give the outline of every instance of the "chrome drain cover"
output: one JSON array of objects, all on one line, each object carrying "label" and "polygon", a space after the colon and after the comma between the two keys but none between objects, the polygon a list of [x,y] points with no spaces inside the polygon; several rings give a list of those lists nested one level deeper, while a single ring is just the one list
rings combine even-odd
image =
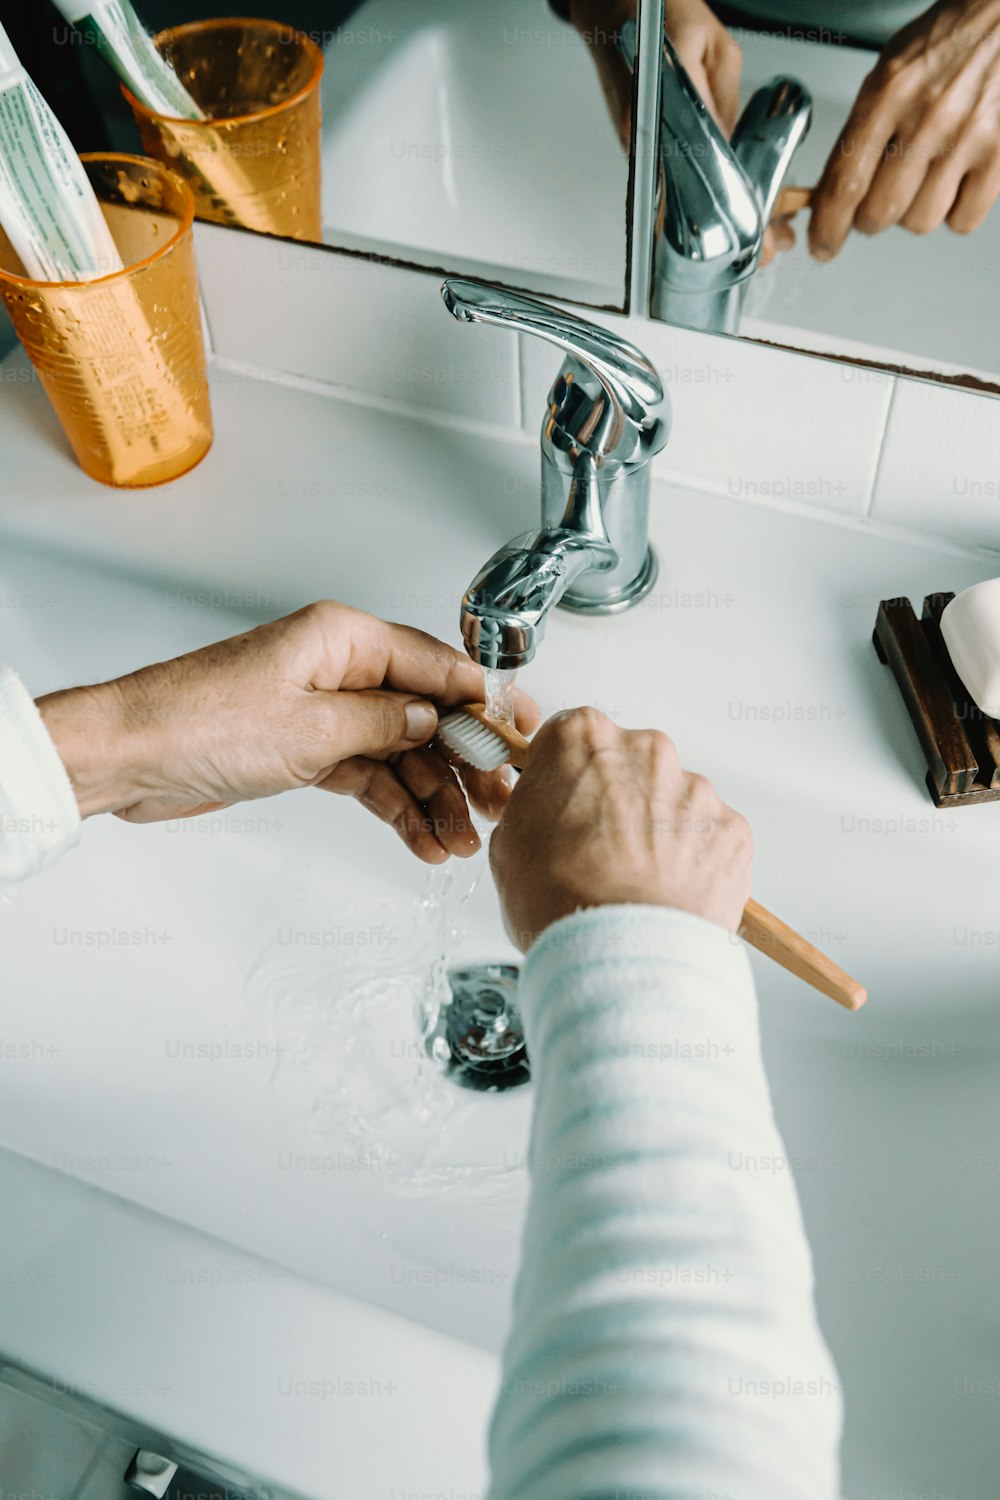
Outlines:
[{"label": "chrome drain cover", "polygon": [[530,1071],[520,1013],[517,1006],[518,966],[498,963],[451,969],[447,974],[452,1001],[441,1009],[436,1029],[426,1039],[427,1051],[434,1057],[448,1056],[448,1074],[462,1086],[483,1090],[512,1088],[530,1080]]}]

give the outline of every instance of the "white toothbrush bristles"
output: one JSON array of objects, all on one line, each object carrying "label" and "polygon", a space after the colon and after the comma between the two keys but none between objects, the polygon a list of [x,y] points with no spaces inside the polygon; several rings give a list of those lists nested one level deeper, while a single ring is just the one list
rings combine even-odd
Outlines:
[{"label": "white toothbrush bristles", "polygon": [[439,721],[437,736],[450,751],[475,769],[485,772],[492,772],[508,762],[511,752],[504,739],[485,724],[475,719],[463,710],[457,710]]}]

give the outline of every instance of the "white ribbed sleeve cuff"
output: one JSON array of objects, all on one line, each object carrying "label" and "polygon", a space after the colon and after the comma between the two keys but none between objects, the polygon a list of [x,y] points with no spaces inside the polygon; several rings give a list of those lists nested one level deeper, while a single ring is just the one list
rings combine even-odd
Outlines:
[{"label": "white ribbed sleeve cuff", "polygon": [[41,871],[80,840],[81,821],[71,782],[32,698],[11,668],[0,667],[0,883],[16,883]]}]

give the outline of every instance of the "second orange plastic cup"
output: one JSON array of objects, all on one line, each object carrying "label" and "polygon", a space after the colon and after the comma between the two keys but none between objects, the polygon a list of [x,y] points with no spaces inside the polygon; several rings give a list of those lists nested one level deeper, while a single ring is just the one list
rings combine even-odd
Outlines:
[{"label": "second orange plastic cup", "polygon": [[323,52],[308,36],[278,22],[228,18],[182,25],[161,32],[154,40],[207,118],[193,121],[167,117],[146,109],[127,89],[122,89],[137,122],[146,152],[183,173],[195,197],[197,218],[313,242],[322,242],[321,83],[324,64]]}]

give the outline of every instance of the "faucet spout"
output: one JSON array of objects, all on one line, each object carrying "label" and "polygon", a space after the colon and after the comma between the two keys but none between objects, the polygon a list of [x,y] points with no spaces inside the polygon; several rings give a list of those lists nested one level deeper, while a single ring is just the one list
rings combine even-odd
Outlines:
[{"label": "faucet spout", "polygon": [[461,601],[461,628],[467,652],[483,668],[515,670],[533,660],[550,612],[557,604],[584,614],[613,614],[632,606],[652,589],[658,569],[648,539],[650,461],[668,441],[671,408],[658,372],[646,356],[616,333],[536,300],[462,278],[448,278],[441,288],[445,305],[456,320],[498,326],[554,344],[566,356],[549,392],[541,430],[541,530],[519,534],[496,552],[474,578]]},{"label": "faucet spout", "polygon": [[608,571],[618,564],[618,554],[604,536],[559,526],[520,534],[497,551],[474,578],[461,602],[461,628],[466,650],[473,660],[487,668],[518,669],[530,663],[543,637],[549,613],[586,570]]}]

